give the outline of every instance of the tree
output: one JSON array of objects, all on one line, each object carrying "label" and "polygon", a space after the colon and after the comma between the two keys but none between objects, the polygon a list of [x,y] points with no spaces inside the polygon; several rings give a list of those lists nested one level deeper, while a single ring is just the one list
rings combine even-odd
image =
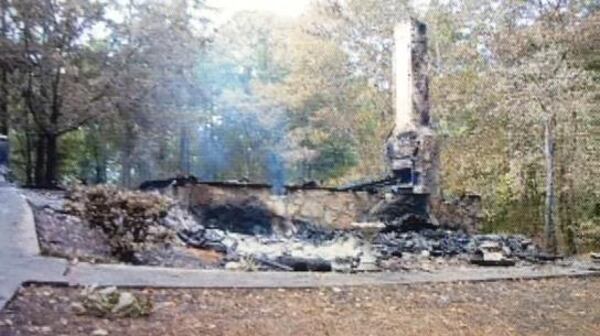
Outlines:
[{"label": "tree", "polygon": [[13,45],[5,59],[15,70],[14,81],[10,85],[19,89],[25,113],[29,115],[35,129],[35,181],[37,185],[51,186],[56,184],[59,163],[58,150],[58,141],[64,135],[75,130],[105,112],[104,100],[108,93],[110,79],[101,71],[106,66],[106,54],[94,48],[88,43],[84,43],[89,37],[91,29],[102,20],[103,5],[94,1],[58,1],[54,0],[32,1],[5,1],[10,9],[11,33],[3,39],[5,44]]},{"label": "tree", "polygon": [[[126,13],[122,22],[111,22],[111,36],[114,68],[120,70],[114,75],[115,94],[111,101],[116,114],[116,145],[120,150],[120,183],[130,188],[141,180],[159,176],[164,172],[172,175],[179,170],[185,173],[189,154],[189,126],[195,122],[196,114],[203,104],[206,94],[197,83],[195,69],[207,39],[204,35],[204,20],[192,14],[202,9],[202,2],[180,0],[167,3],[160,1],[130,1],[122,5],[117,4],[116,10]],[[179,158],[171,158],[169,148],[172,143],[180,143]],[[174,140],[172,134],[180,134],[180,141]]]},{"label": "tree", "polygon": [[[1,62],[0,65],[0,134],[8,135],[9,126],[9,115],[8,104],[9,106],[8,97],[8,76],[10,65],[5,62]],[[8,24],[7,20],[8,12],[8,4],[7,0],[0,0],[0,44],[3,48],[7,47],[6,45],[8,33]]]},{"label": "tree", "polygon": [[[526,109],[523,117],[540,126],[543,142],[542,149],[545,165],[545,191],[544,236],[547,250],[552,253],[556,253],[558,248],[557,227],[557,166],[557,126],[565,128],[569,123],[577,123],[575,115],[583,107],[587,105],[593,93],[593,83],[589,74],[574,61],[569,43],[574,31],[564,30],[565,24],[572,27],[576,16],[563,7],[567,4],[559,1],[549,8],[545,6],[536,7],[541,16],[535,24],[522,30],[511,46],[506,46],[508,53],[504,59],[511,68],[506,74],[509,79],[510,90],[506,92],[507,104],[514,111]],[[573,142],[568,138],[577,137],[579,134],[566,134],[559,144],[564,147],[560,152],[571,157],[578,149],[570,146]]]}]

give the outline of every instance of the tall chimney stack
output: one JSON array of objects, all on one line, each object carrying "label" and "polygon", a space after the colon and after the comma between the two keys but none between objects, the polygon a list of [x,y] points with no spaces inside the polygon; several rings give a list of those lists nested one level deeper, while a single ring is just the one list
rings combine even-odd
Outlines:
[{"label": "tall chimney stack", "polygon": [[415,20],[411,19],[395,25],[394,34],[395,45],[394,52],[395,124],[394,134],[415,130],[420,126],[429,126],[429,98],[427,69],[428,65],[427,52],[427,30],[426,25]]},{"label": "tall chimney stack", "polygon": [[392,134],[387,143],[388,158],[390,162],[391,169],[401,185],[412,187],[412,192],[419,193],[437,195],[439,191],[438,178],[438,147],[434,132],[430,126],[430,112],[428,79],[427,28],[425,24],[413,19],[409,19],[396,25],[394,32],[395,45],[394,50],[394,84],[395,126]]}]

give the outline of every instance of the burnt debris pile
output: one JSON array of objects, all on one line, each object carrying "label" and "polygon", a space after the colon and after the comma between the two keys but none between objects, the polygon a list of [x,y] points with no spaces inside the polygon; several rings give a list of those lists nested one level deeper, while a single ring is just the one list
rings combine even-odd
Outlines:
[{"label": "burnt debris pile", "polygon": [[195,211],[207,227],[224,229],[226,231],[235,232],[250,235],[269,235],[273,233],[273,229],[271,223],[273,219],[274,215],[263,206],[254,202],[243,201],[239,203],[219,204],[207,207],[201,211]]},{"label": "burnt debris pile", "polygon": [[[122,260],[147,265],[184,265],[191,268],[223,268],[236,270],[315,271],[360,272],[375,271],[429,269],[428,263],[440,268],[460,264],[473,264],[487,266],[510,266],[517,264],[546,261],[550,257],[541,254],[532,240],[520,235],[482,235],[437,224],[429,209],[426,196],[421,195],[387,193],[385,197],[373,198],[372,207],[363,213],[369,216],[362,221],[346,218],[350,226],[328,226],[337,219],[320,220],[321,216],[331,216],[330,209],[339,208],[339,214],[357,206],[351,202],[362,199],[362,195],[317,190],[318,194],[327,196],[316,199],[304,189],[298,189],[295,194],[261,196],[261,189],[248,189],[244,186],[207,187],[194,184],[163,192],[180,198],[165,197],[164,214],[152,217],[152,239],[136,242],[133,258]],[[82,237],[81,244],[58,244],[65,247],[57,250],[61,254],[70,246],[82,247],[91,258],[108,259],[114,254],[112,248],[99,254],[88,246],[111,246],[111,237],[105,232],[90,231],[90,235],[84,235],[85,228],[93,229],[92,221],[102,220],[98,225],[125,225],[136,218],[138,209],[148,209],[145,202],[160,198],[156,193],[134,193],[103,187],[99,187],[83,192],[70,194],[68,203],[64,202],[64,194],[58,197],[62,202],[52,206],[54,211],[36,211],[36,219],[54,224],[47,228],[63,228],[67,217],[77,219],[67,231]],[[107,217],[115,206],[106,207],[106,200],[94,201],[90,196],[99,193],[120,202],[122,207],[135,205],[132,211],[118,213],[118,218]],[[53,241],[65,231],[56,229],[56,234],[42,234],[43,240]],[[42,204],[50,204],[48,200],[41,200]],[[294,211],[293,206],[302,208]],[[289,215],[295,213],[305,216]]]},{"label": "burnt debris pile", "polygon": [[[199,181],[195,179],[180,179],[159,181],[142,185],[142,189],[168,189],[184,208],[193,212],[197,224],[178,229],[178,237],[189,246],[216,251],[226,255],[224,264],[227,268],[253,270],[372,271],[390,269],[412,269],[406,264],[428,260],[443,264],[456,261],[488,266],[509,266],[521,262],[542,260],[533,242],[520,236],[477,235],[481,228],[481,205],[479,196],[467,195],[455,200],[443,199],[439,184],[440,148],[430,115],[427,45],[427,26],[411,18],[397,24],[394,29],[394,127],[385,144],[390,177],[338,188],[322,187],[317,182],[286,187],[283,171],[276,170],[270,185],[233,181]],[[271,161],[281,168],[279,157],[273,157]],[[209,151],[219,147],[212,146]]]},{"label": "burnt debris pile", "polygon": [[400,232],[396,231],[381,233],[375,239],[374,244],[379,247],[383,256],[400,256],[407,253],[433,257],[442,257],[449,258],[456,257],[466,259],[476,256],[483,249],[496,245],[504,257],[535,262],[543,258],[533,241],[521,235],[471,235],[458,231],[424,229],[419,231]]},{"label": "burnt debris pile", "polygon": [[[371,236],[360,229],[341,230],[337,229],[328,229],[303,221],[293,221],[293,233],[286,235],[278,234],[262,224],[256,226],[246,222],[243,227],[262,227],[262,231],[230,230],[224,225],[215,225],[214,217],[204,224],[197,217],[194,224],[179,228],[178,237],[188,246],[201,249],[215,251],[224,255],[222,267],[235,270],[317,271],[334,271],[349,272],[421,269],[414,263],[433,262],[440,266],[461,263],[473,263],[485,266],[511,266],[517,263],[538,263],[546,259],[530,238],[520,235],[474,235],[463,232],[435,228],[430,222],[418,227],[415,221],[408,221],[411,225],[402,224],[398,218],[391,219],[388,223],[381,223],[385,227]],[[243,216],[239,220],[251,221],[253,217]]]}]

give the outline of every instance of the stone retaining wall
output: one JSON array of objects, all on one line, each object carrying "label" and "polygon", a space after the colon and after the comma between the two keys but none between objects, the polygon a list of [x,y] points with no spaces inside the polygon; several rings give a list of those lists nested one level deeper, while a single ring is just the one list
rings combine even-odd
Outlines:
[{"label": "stone retaining wall", "polygon": [[250,206],[265,209],[275,217],[279,217],[288,220],[299,220],[327,228],[338,229],[350,229],[353,222],[363,222],[369,220],[369,211],[380,201],[382,196],[365,192],[346,192],[323,189],[304,189],[290,190],[284,195],[274,195],[269,187],[217,186],[199,184],[178,188],[177,197],[183,200],[192,207],[203,209],[216,206],[237,204]]},{"label": "stone retaining wall", "polygon": [[251,231],[251,226],[259,226],[271,228],[276,231],[285,233],[293,228],[292,223],[299,221],[325,228],[336,229],[351,229],[353,223],[372,222],[379,221],[390,222],[390,215],[401,219],[403,213],[417,213],[429,218],[432,224],[443,228],[474,233],[480,231],[482,220],[480,199],[476,194],[450,200],[441,200],[437,198],[427,201],[429,197],[424,194],[412,194],[394,195],[383,190],[378,192],[356,191],[346,191],[324,188],[287,187],[284,195],[275,195],[269,185],[250,184],[204,183],[200,182],[187,184],[162,190],[199,215],[207,214],[217,222],[229,229],[240,229],[246,232]]}]

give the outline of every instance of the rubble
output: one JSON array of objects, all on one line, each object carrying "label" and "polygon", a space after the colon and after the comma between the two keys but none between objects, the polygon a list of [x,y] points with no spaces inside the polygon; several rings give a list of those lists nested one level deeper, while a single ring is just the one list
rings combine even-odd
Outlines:
[{"label": "rubble", "polygon": [[419,254],[425,251],[430,255],[434,257],[451,257],[461,255],[470,255],[474,253],[482,246],[492,243],[499,244],[507,256],[513,256],[524,259],[528,257],[535,258],[539,252],[530,240],[523,236],[519,235],[472,235],[459,231],[425,229],[420,231],[400,232],[395,231],[382,233],[376,238],[375,243],[380,245],[385,255],[391,256],[392,254],[407,253]]},{"label": "rubble", "polygon": [[75,302],[72,306],[74,312],[81,315],[84,314],[99,317],[124,317],[131,318],[147,316],[152,312],[152,301],[146,298],[140,296],[136,296],[129,292],[120,291],[115,287],[111,287],[100,289],[92,286],[84,288],[80,295],[81,302]]},{"label": "rubble", "polygon": [[321,258],[307,258],[287,256],[285,255],[277,258],[277,263],[288,266],[292,270],[298,272],[332,272],[332,263],[328,261]]},{"label": "rubble", "polygon": [[103,329],[97,329],[92,332],[92,336],[108,336],[109,334],[109,332],[107,330]]},{"label": "rubble", "polygon": [[[456,260],[466,263],[472,262],[482,255],[480,264],[513,265],[518,261],[523,262],[540,262],[544,257],[530,239],[519,235],[473,235],[460,231],[444,230],[427,225],[422,226],[388,225],[381,222],[355,223],[352,230],[329,230],[301,221],[294,221],[294,235],[288,236],[273,234],[248,234],[207,227],[199,223],[190,228],[188,223],[178,231],[178,237],[189,246],[216,251],[225,255],[228,269],[249,269],[284,271],[319,271],[366,272],[390,269],[389,265],[396,264],[395,269],[426,269],[422,261],[426,260],[438,263],[449,263]],[[253,261],[253,267],[244,266],[249,259]]]},{"label": "rubble", "polygon": [[[458,230],[445,230],[430,223],[417,211],[421,203],[398,202],[391,198],[380,205],[379,220],[353,223],[349,229],[332,229],[301,219],[291,219],[289,231],[245,229],[255,227],[256,216],[245,216],[238,220],[243,229],[232,230],[229,224],[218,223],[215,217],[199,216],[182,204],[174,204],[165,213],[158,216],[147,229],[147,233],[152,236],[159,236],[166,232],[170,239],[162,243],[147,243],[143,249],[135,251],[131,262],[135,264],[157,266],[195,268],[223,268],[247,271],[320,271],[355,272],[423,270],[428,271],[450,265],[477,263],[479,259],[491,263],[509,259],[519,264],[552,261],[557,257],[546,255],[539,251],[531,240],[519,235],[477,235]],[[89,209],[71,201],[67,202],[68,212],[75,213],[78,206],[82,213],[77,216],[66,213],[60,200],[64,197],[58,194],[52,198],[32,193],[27,196],[33,206],[37,223],[42,245],[50,248],[46,253],[89,261],[114,262],[109,238],[98,226],[95,230],[87,225]],[[496,249],[484,254],[482,250]]]},{"label": "rubble", "polygon": [[510,248],[506,247],[495,241],[486,241],[477,248],[471,261],[474,264],[482,266],[515,266],[515,261],[507,257],[511,252]]},{"label": "rubble", "polygon": [[82,217],[70,214],[64,211],[65,195],[61,192],[52,192],[23,190],[28,202],[32,209],[35,217],[37,235],[42,253],[46,255],[71,259],[76,258],[90,262],[110,262],[112,255],[110,246],[106,237],[99,228],[93,229],[88,226]]},{"label": "rubble", "polygon": [[[33,211],[38,239],[41,251],[43,255],[94,263],[113,263],[124,262],[119,257],[114,255],[110,240],[100,227],[92,228],[84,214],[74,215],[71,206],[78,205],[72,200],[65,201],[65,192],[53,190],[37,190],[24,189],[20,191],[25,195]],[[221,254],[207,250],[186,247],[184,243],[175,238],[176,232],[185,227],[193,227],[198,224],[189,211],[176,207],[171,207],[166,217],[160,218],[156,224],[151,226],[148,231],[152,237],[151,241],[143,244],[143,248],[135,251],[132,259],[125,262],[137,265],[183,268],[192,269],[213,269],[220,266]],[[166,239],[162,241],[161,236]]]}]

